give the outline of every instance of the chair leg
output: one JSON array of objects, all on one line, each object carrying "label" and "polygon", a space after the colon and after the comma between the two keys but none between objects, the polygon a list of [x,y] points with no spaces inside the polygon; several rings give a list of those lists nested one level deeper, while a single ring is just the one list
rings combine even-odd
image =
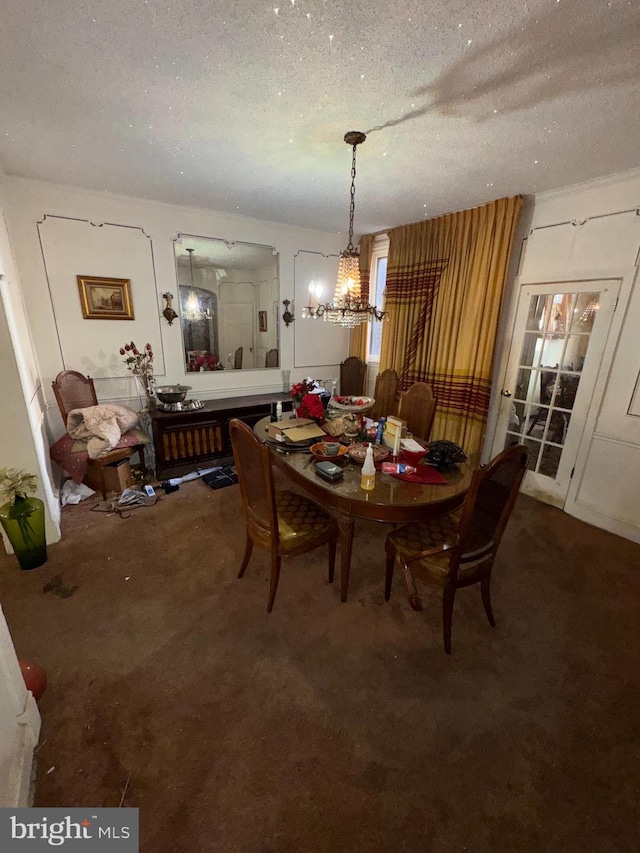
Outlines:
[{"label": "chair leg", "polygon": [[403,567],[403,571],[409,599],[409,602],[412,609],[418,612],[422,611],[423,607],[419,596],[417,590],[414,578],[412,573],[408,566],[404,563]]},{"label": "chair leg", "polygon": [[451,632],[453,608],[456,590],[455,587],[445,587],[443,593],[443,627],[444,645],[446,654],[451,655]]},{"label": "chair leg", "polygon": [[253,541],[247,533],[246,539],[245,550],[241,567],[237,578],[242,578],[245,571],[248,565],[250,558],[252,554],[253,546]]},{"label": "chair leg", "polygon": [[273,606],[279,580],[281,563],[281,556],[272,554],[270,588],[267,612],[271,613]]},{"label": "chair leg", "polygon": [[335,562],[337,546],[337,540],[329,540],[328,546],[329,550],[329,568],[328,577],[329,583],[333,583],[334,579],[335,566]]},{"label": "chair leg", "polygon": [[492,610],[490,588],[491,577],[490,574],[481,579],[481,591],[482,599],[489,623],[492,627],[496,626],[494,615]]},{"label": "chair leg", "polygon": [[146,465],[144,455],[144,445],[139,445],[136,447],[138,454],[139,462],[139,466],[142,473],[146,475]]},{"label": "chair leg", "polygon": [[387,553],[386,558],[385,581],[385,589],[384,594],[385,600],[389,602],[394,572],[395,554]]}]

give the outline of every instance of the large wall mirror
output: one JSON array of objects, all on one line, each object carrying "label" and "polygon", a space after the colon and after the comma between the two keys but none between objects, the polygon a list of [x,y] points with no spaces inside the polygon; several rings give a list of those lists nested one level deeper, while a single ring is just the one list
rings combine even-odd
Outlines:
[{"label": "large wall mirror", "polygon": [[280,366],[278,327],[279,284],[277,253],[274,247],[180,234],[174,242],[179,297],[178,302],[183,341],[186,372],[217,370],[272,368]]}]

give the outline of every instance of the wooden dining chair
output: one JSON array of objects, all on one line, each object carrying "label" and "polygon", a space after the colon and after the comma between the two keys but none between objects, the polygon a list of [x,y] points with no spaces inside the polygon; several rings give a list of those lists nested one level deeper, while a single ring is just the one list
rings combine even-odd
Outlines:
[{"label": "wooden dining chair", "polygon": [[407,423],[407,430],[416,437],[428,442],[432,427],[436,409],[436,402],[431,387],[425,382],[416,382],[400,395],[396,411],[396,415]]},{"label": "wooden dining chair", "polygon": [[350,356],[340,364],[340,395],[349,396],[363,396],[365,387],[366,373],[367,368],[366,363],[356,356]]},{"label": "wooden dining chair", "polygon": [[414,578],[443,588],[443,631],[445,652],[451,655],[451,629],[454,600],[457,589],[480,582],[482,599],[489,623],[495,627],[490,594],[491,573],[498,548],[527,466],[528,450],[521,445],[515,445],[500,453],[485,467],[475,471],[460,517],[446,515],[421,523],[408,524],[391,531],[385,543],[386,560],[385,599],[389,600],[396,558],[403,569],[411,607],[415,610],[423,610]]},{"label": "wooden dining chair", "polygon": [[242,563],[238,576],[242,577],[247,567],[255,545],[269,552],[271,557],[271,575],[267,612],[272,611],[279,580],[282,557],[295,556],[306,553],[328,542],[329,554],[329,583],[333,582],[338,528],[336,521],[310,500],[287,489],[275,491],[270,449],[260,442],[250,427],[238,419],[230,420],[229,428],[242,499],[246,528],[246,544]]},{"label": "wooden dining chair", "polygon": [[265,358],[265,368],[278,367],[279,365],[279,353],[277,348],[272,348],[267,351]]},{"label": "wooden dining chair", "polygon": [[[65,370],[58,374],[52,384],[52,388],[66,429],[69,411],[84,408],[99,405],[93,379],[73,370]],[[97,484],[105,501],[107,492],[105,481],[104,467],[115,462],[130,458],[137,451],[141,470],[146,471],[144,456],[144,443],[117,447],[99,459],[90,459],[87,468],[87,479]]]},{"label": "wooden dining chair", "polygon": [[375,404],[369,416],[375,421],[383,417],[394,414],[396,407],[396,400],[399,384],[398,373],[393,369],[388,369],[377,375],[374,396]]}]

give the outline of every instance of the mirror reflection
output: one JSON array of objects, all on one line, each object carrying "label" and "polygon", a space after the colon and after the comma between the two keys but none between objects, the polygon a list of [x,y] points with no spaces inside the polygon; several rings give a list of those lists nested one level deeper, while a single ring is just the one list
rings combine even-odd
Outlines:
[{"label": "mirror reflection", "polygon": [[274,247],[180,234],[174,244],[179,296],[179,310],[183,341],[186,372],[279,367],[278,318],[279,292],[278,257]]}]

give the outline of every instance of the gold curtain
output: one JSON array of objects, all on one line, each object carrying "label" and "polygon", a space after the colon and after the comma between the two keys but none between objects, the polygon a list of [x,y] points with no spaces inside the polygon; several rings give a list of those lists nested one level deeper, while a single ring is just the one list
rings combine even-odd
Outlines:
[{"label": "gold curtain", "polygon": [[[359,261],[362,301],[369,303],[369,291],[371,260],[374,241],[374,235],[364,235],[359,242],[359,250],[360,252]],[[351,330],[350,337],[350,345],[349,352],[350,356],[356,356],[365,361],[367,353],[367,337],[369,324],[365,322]]]},{"label": "gold curtain", "polygon": [[470,455],[481,450],[489,404],[493,359],[500,311],[514,235],[523,201],[521,196],[497,200],[484,206],[390,230],[385,303],[389,321],[383,326],[380,372],[391,367],[398,372],[402,391],[419,380],[432,386],[437,403],[436,414],[431,435],[433,440],[447,439],[461,446]]}]

